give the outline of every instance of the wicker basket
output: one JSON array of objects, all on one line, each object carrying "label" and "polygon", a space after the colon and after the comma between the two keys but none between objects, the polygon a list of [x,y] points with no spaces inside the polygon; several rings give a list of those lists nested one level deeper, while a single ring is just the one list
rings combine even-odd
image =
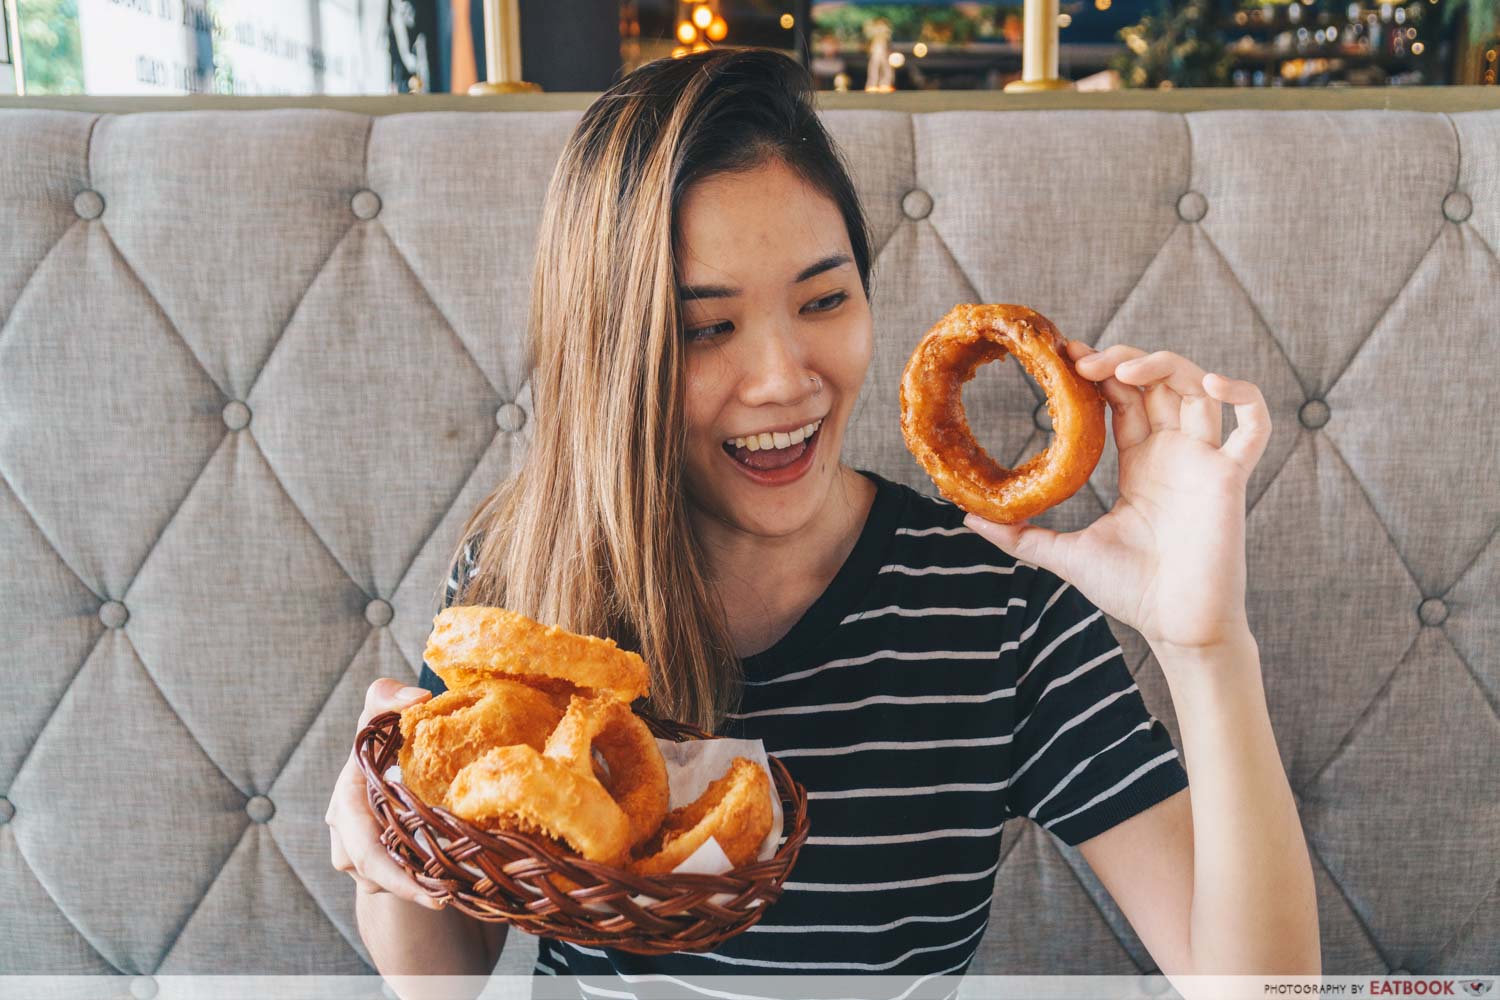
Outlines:
[{"label": "wicker basket", "polygon": [[[424,803],[399,782],[387,782],[383,776],[400,748],[399,711],[389,711],[371,719],[355,738],[355,756],[366,777],[369,805],[384,827],[381,839],[388,854],[434,897],[479,920],[511,923],[529,934],[648,955],[709,950],[754,925],[777,899],[808,835],[807,795],[780,760],[768,754],[767,759],[784,811],[783,840],[775,855],[716,875],[675,873],[646,876],[563,853],[547,838],[514,832],[482,830],[441,807]],[[714,738],[696,726],[640,715],[655,736],[678,741]],[[557,875],[578,885],[565,893],[549,876]],[[641,905],[631,898],[640,893],[657,901]],[[610,909],[590,908],[605,903]]]}]

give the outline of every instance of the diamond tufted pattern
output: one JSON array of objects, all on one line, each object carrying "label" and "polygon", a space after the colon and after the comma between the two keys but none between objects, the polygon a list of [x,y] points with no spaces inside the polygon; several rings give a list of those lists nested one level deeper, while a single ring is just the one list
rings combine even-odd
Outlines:
[{"label": "diamond tufted pattern", "polygon": [[[354,973],[371,971],[353,920],[353,887],[330,866],[323,813],[367,685],[381,675],[413,679],[461,519],[524,457],[530,432],[523,336],[535,233],[549,175],[578,111],[413,113],[373,118],[338,110],[109,114],[0,110],[0,545],[0,665],[9,693],[0,759],[0,973]],[[847,441],[850,462],[931,491],[899,441],[895,385],[914,340],[956,301],[1031,304],[1075,338],[1181,352],[1209,369],[1256,381],[1270,404],[1276,432],[1250,484],[1249,602],[1276,732],[1312,848],[1328,972],[1473,972],[1493,960],[1500,935],[1500,539],[1500,436],[1492,413],[1500,351],[1500,112],[842,111],[823,113],[853,167],[875,234],[876,356]],[[974,972],[1131,973],[1154,964],[1080,856],[1031,824],[1007,830],[990,924]],[[1039,389],[1014,365],[989,365],[966,391],[971,418],[997,459],[1013,464],[1047,443]],[[1079,528],[1114,502],[1113,442],[1088,487],[1038,521]],[[1179,735],[1168,692],[1140,636],[1113,622],[1150,706]],[[534,943],[513,932],[501,970],[526,971]]]}]

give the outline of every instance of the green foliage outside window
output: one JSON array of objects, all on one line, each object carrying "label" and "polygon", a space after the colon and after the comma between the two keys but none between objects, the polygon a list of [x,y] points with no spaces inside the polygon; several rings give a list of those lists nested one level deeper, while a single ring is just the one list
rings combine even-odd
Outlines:
[{"label": "green foliage outside window", "polygon": [[995,36],[1004,11],[1017,5],[986,4],[977,6],[976,16],[971,16],[959,9],[908,4],[850,5],[831,8],[815,7],[813,14],[814,25],[819,30],[832,33],[842,44],[866,45],[864,24],[875,19],[883,19],[891,25],[893,40],[907,42],[923,41],[942,44],[963,44],[982,38]]},{"label": "green foliage outside window", "polygon": [[18,19],[22,50],[22,68],[27,94],[83,94],[84,90],[78,8],[77,0],[18,0]]},{"label": "green foliage outside window", "polygon": [[1212,12],[1206,8],[1206,0],[1160,0],[1157,11],[1138,22],[1119,31],[1118,36],[1125,44],[1125,50],[1111,58],[1109,65],[1119,73],[1125,87],[1140,88],[1160,87],[1164,83],[1174,87],[1220,87],[1228,85],[1233,61],[1220,32],[1209,20]]}]

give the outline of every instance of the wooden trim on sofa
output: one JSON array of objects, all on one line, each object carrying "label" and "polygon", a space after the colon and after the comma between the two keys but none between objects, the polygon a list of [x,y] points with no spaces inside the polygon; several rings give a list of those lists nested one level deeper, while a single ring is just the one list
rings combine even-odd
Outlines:
[{"label": "wooden trim on sofa", "polygon": [[[819,91],[817,100],[822,110],[877,109],[922,112],[953,110],[1126,109],[1178,112],[1230,109],[1305,110],[1347,110],[1364,109],[1448,112],[1500,109],[1500,87],[1494,86],[1187,88],[1168,90],[1131,89],[1108,92],[1076,92],[1008,93],[997,91],[912,91],[887,94]],[[280,108],[326,108],[376,115],[421,111],[502,111],[583,110],[599,95],[593,91],[482,96],[443,94],[348,96],[313,95],[307,97],[195,95],[162,97],[144,96],[78,96],[46,95],[0,98],[0,109],[23,107],[115,113],[194,110],[246,110]]]}]

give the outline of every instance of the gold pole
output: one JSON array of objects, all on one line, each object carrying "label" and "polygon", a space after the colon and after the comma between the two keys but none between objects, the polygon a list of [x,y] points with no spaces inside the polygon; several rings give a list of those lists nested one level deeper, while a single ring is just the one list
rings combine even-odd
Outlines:
[{"label": "gold pole", "polygon": [[468,91],[471,96],[531,92],[539,92],[543,89],[537,84],[521,80],[521,54],[518,0],[484,0],[484,15],[487,79],[473,84]]},{"label": "gold pole", "polygon": [[1027,92],[1076,89],[1073,81],[1058,79],[1059,30],[1058,26],[1059,0],[1023,0],[1023,55],[1022,78],[1004,85],[1004,92]]},{"label": "gold pole", "polygon": [[11,52],[11,63],[14,76],[16,96],[26,96],[24,71],[22,59],[18,6],[16,0],[4,0],[7,13],[7,22],[9,29],[9,45]]}]

